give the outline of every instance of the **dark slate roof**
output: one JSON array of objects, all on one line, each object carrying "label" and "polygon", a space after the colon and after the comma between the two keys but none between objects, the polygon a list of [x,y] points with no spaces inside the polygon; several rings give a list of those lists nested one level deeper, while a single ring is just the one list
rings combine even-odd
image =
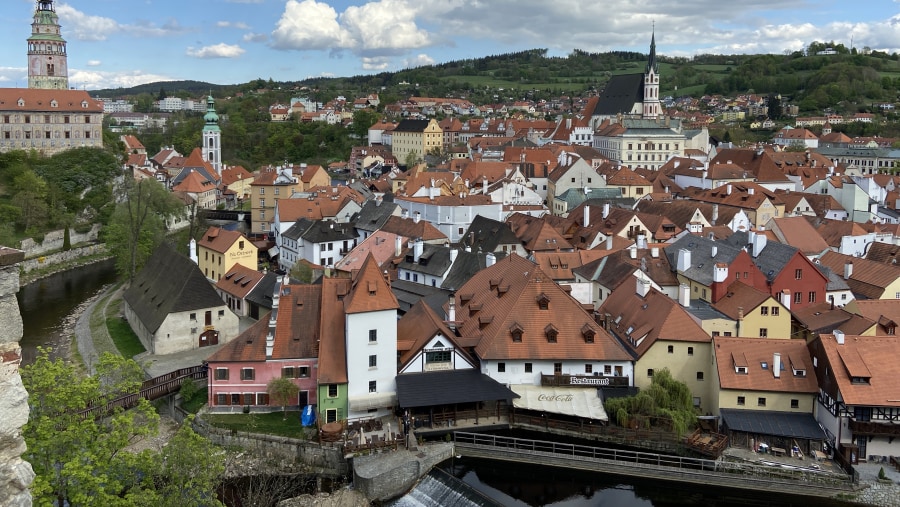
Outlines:
[{"label": "dark slate roof", "polygon": [[613,116],[619,113],[630,113],[636,102],[643,102],[643,74],[628,74],[626,75],[615,75],[611,77],[602,93],[600,93],[598,102],[591,116]]},{"label": "dark slate roof", "polygon": [[401,120],[393,130],[393,132],[423,132],[427,127],[429,123],[429,120],[415,120],[405,119]]},{"label": "dark slate roof", "polygon": [[812,414],[787,412],[728,409],[719,410],[724,423],[730,431],[735,431],[786,438],[796,438],[814,440],[823,440],[826,436]]},{"label": "dark slate roof", "polygon": [[474,251],[494,252],[498,250],[501,245],[518,245],[520,241],[508,224],[479,215],[476,215],[473,219],[461,242]]},{"label": "dark slate roof", "polygon": [[415,262],[415,247],[411,248],[406,251],[406,256],[397,265],[397,269],[403,269],[417,273],[433,276],[443,277],[450,267],[450,247],[443,245],[433,245],[429,243],[422,244],[422,254],[419,258],[419,262]]},{"label": "dark slate roof", "polygon": [[398,400],[400,408],[409,408],[483,401],[504,400],[509,401],[520,396],[502,384],[475,369],[466,369],[404,374],[396,376]]},{"label": "dark slate roof", "polygon": [[828,291],[836,291],[843,290],[850,291],[850,287],[843,278],[842,274],[838,274],[832,271],[829,267],[819,264],[815,264],[815,267],[824,275],[828,278],[826,289]]},{"label": "dark slate roof", "polygon": [[[775,279],[785,266],[794,256],[800,249],[786,244],[771,240],[767,240],[766,245],[754,261],[757,266],[770,282]],[[749,244],[749,234],[745,231],[740,231],[721,241],[718,244],[725,243],[735,247],[742,248]],[[752,253],[752,249],[748,250]]]},{"label": "dark slate roof", "polygon": [[279,275],[273,272],[268,272],[250,293],[246,296],[245,300],[255,304],[261,308],[272,309],[273,294],[276,286],[279,282]]},{"label": "dark slate roof", "polygon": [[[462,251],[458,253],[457,258],[446,275],[442,284],[442,288],[450,290],[456,290],[461,287],[473,276],[479,271],[486,267],[487,252],[470,252]],[[506,256],[506,252],[493,252],[497,262]]]},{"label": "dark slate roof", "polygon": [[584,188],[571,188],[567,190],[562,194],[554,197],[556,199],[565,202],[570,210],[580,205],[587,200],[604,199],[602,200],[613,199],[623,199],[621,195],[621,189],[617,187],[588,188],[589,192],[585,194]]},{"label": "dark slate roof", "polygon": [[224,306],[224,302],[196,264],[187,257],[176,252],[170,244],[163,242],[152,254],[144,267],[136,276],[130,287],[124,292],[123,297],[146,329],[154,334],[170,313],[197,311]]},{"label": "dark slate roof", "polygon": [[[665,248],[666,255],[672,268],[677,270],[678,251],[685,248],[691,252],[691,266],[683,273],[687,278],[709,287],[713,282],[713,270],[715,263],[720,262],[730,265],[736,256],[741,252],[742,248],[727,244],[722,241],[716,241],[702,236],[684,235],[675,242]],[[713,245],[717,246],[717,253],[715,258],[712,257],[712,249]]]},{"label": "dark slate roof", "polygon": [[399,312],[404,313],[419,301],[423,300],[437,315],[444,315],[443,305],[450,299],[451,291],[418,283],[402,280],[396,280],[391,283],[391,288],[400,306]]},{"label": "dark slate roof", "polygon": [[354,239],[356,238],[354,227],[348,223],[338,223],[333,221],[325,220],[315,221],[302,218],[294,223],[283,235],[289,239],[298,240],[302,238],[305,242],[317,244],[319,243],[340,241]]},{"label": "dark slate roof", "polygon": [[358,230],[373,232],[379,230],[384,224],[394,213],[400,206],[386,200],[380,202],[375,199],[369,199],[362,207],[360,211],[355,214],[351,221]]},{"label": "dark slate roof", "polygon": [[205,167],[184,167],[175,178],[172,179],[170,184],[173,189],[176,186],[192,172],[196,172],[205,180],[212,183],[216,183],[216,178],[207,171]]}]

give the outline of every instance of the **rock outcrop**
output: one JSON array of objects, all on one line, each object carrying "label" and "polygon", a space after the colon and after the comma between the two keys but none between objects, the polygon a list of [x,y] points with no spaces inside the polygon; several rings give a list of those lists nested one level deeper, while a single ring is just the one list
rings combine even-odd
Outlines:
[{"label": "rock outcrop", "polygon": [[4,414],[0,419],[0,501],[4,506],[17,507],[28,507],[33,504],[29,488],[35,475],[30,464],[21,458],[26,448],[21,429],[27,421],[29,413],[28,394],[24,388],[19,371],[19,366],[21,359],[21,350],[19,343],[23,333],[23,323],[16,298],[16,294],[19,289],[19,265],[24,258],[24,252],[0,246],[0,414]]}]

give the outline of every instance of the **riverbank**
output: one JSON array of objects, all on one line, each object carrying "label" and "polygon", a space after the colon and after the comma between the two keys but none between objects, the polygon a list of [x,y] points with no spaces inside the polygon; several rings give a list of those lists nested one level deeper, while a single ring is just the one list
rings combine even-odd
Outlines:
[{"label": "riverbank", "polygon": [[77,258],[58,263],[48,264],[45,266],[27,271],[22,270],[20,273],[20,287],[24,286],[55,274],[104,261],[114,258],[104,251],[104,252],[91,255],[81,256]]}]

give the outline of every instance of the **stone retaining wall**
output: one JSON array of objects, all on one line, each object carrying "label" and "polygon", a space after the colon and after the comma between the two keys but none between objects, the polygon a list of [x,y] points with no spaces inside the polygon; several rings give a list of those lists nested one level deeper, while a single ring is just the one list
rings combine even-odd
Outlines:
[{"label": "stone retaining wall", "polygon": [[19,366],[21,359],[21,349],[18,343],[23,333],[23,325],[16,298],[16,293],[19,289],[19,264],[24,258],[24,252],[0,246],[0,415],[0,488],[0,502],[7,507],[31,507],[32,499],[29,489],[35,475],[30,464],[21,458],[26,448],[21,429],[27,422],[29,413],[28,394],[24,388],[19,371]]},{"label": "stone retaining wall", "polygon": [[382,502],[397,498],[407,493],[425,475],[429,473],[434,466],[452,457],[454,448],[452,443],[431,443],[414,450],[408,451],[404,450],[378,453],[354,458],[353,463],[354,475],[353,482],[354,488],[365,494],[368,499]]},{"label": "stone retaining wall", "polygon": [[66,263],[80,258],[98,254],[106,254],[106,244],[95,244],[87,246],[73,249],[66,251],[62,251],[44,256],[39,256],[22,262],[21,266],[23,273],[27,273],[37,269],[49,266]]},{"label": "stone retaining wall", "polygon": [[213,427],[198,417],[194,419],[194,430],[216,444],[223,447],[236,446],[266,457],[276,457],[292,460],[313,468],[319,473],[335,475],[348,475],[350,470],[349,463],[344,459],[342,447],[323,446],[318,443],[278,436],[231,431]]},{"label": "stone retaining wall", "polygon": [[[46,253],[62,249],[64,245],[64,230],[58,230],[46,233],[43,240],[39,243],[28,237],[21,242],[20,249],[25,252],[25,258],[29,258],[40,256]],[[97,241],[101,227],[99,224],[94,224],[90,230],[84,233],[78,233],[72,228],[69,229],[70,237],[70,244],[74,245],[84,243],[92,243]]]}]

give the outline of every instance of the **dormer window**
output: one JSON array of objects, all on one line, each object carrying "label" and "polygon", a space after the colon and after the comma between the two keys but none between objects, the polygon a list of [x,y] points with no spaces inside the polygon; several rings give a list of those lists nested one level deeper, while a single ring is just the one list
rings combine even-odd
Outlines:
[{"label": "dormer window", "polygon": [[748,371],[747,367],[741,366],[739,366],[735,368],[735,372],[739,374],[746,374],[749,372]]},{"label": "dormer window", "polygon": [[548,343],[557,343],[558,333],[558,329],[554,326],[552,324],[548,324],[544,330]]},{"label": "dormer window", "polygon": [[546,294],[542,293],[538,296],[537,301],[540,310],[548,310],[549,308],[549,298]]},{"label": "dormer window", "polygon": [[82,101],[81,106],[83,109],[87,109],[89,104],[88,103],[87,101]]},{"label": "dormer window", "polygon": [[512,341],[517,343],[522,341],[524,330],[518,323],[514,323],[512,327],[511,325],[510,332],[512,337]]},{"label": "dormer window", "polygon": [[594,343],[595,339],[595,331],[586,323],[582,328],[582,334],[584,338],[585,343]]},{"label": "dormer window", "polygon": [[20,98],[19,98],[17,103],[19,107],[23,107],[25,106],[25,102],[24,99]]},{"label": "dormer window", "polygon": [[53,100],[52,100],[50,104],[52,108],[58,108],[58,103],[55,99]]},{"label": "dormer window", "polygon": [[479,325],[479,329],[483,329],[493,321],[493,317],[491,316],[482,316],[478,318]]}]

